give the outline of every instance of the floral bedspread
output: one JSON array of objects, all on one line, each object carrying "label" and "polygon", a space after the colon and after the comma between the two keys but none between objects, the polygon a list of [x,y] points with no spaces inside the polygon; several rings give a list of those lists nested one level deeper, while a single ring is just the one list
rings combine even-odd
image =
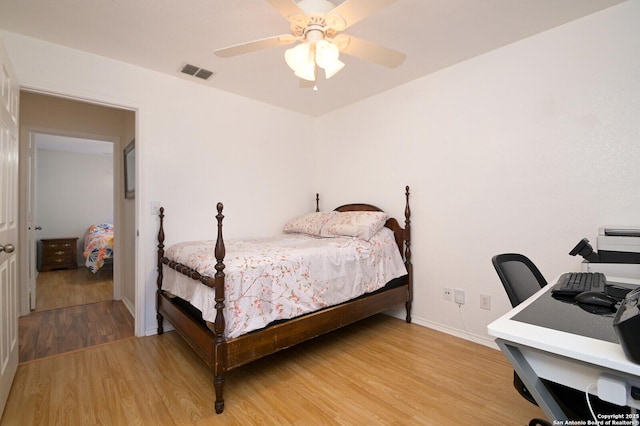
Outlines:
[{"label": "floral bedspread", "polygon": [[114,233],[114,229],[112,224],[103,223],[105,224],[92,225],[89,229],[89,231],[85,238],[83,256],[86,258],[85,265],[95,274],[104,264],[105,259],[113,258]]},{"label": "floral bedspread", "polygon": [[[284,234],[275,238],[256,240],[235,240],[225,241],[225,306],[226,336],[231,338],[262,328],[276,320],[292,318],[349,300],[382,287],[390,280],[408,274],[405,267],[391,231],[384,227],[368,241],[352,237],[324,238],[300,234]],[[201,311],[205,320],[213,322],[216,316],[214,290],[163,265],[163,289],[189,302]],[[215,276],[214,241],[180,243],[167,248],[165,256],[209,276]]]}]

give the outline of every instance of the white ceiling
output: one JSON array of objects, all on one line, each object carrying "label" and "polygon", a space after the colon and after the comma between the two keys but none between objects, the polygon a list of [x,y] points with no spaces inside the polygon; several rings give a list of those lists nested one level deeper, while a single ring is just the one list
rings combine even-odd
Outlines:
[{"label": "white ceiling", "polygon": [[[289,23],[264,0],[0,0],[0,28],[133,64],[248,97],[263,102],[314,116],[323,114],[483,53],[620,3],[625,0],[399,0],[347,29],[347,33],[405,53],[408,58],[399,68],[390,69],[341,54],[346,67],[330,80],[319,79],[317,93],[308,88],[302,89],[283,59],[284,46],[225,59],[214,56],[214,50],[251,40],[289,33]],[[215,72],[214,76],[205,81],[178,72],[186,62]]]}]

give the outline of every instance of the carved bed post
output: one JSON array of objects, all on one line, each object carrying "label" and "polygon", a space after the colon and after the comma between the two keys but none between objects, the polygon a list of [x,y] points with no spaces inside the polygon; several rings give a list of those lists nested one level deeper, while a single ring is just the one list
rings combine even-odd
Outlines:
[{"label": "carved bed post", "polygon": [[159,217],[160,223],[158,235],[157,237],[158,241],[157,266],[157,270],[158,274],[157,281],[156,302],[157,320],[158,327],[157,328],[157,332],[159,335],[163,334],[163,316],[160,314],[158,309],[160,301],[160,294],[162,287],[163,276],[162,265],[162,259],[164,256],[164,242],[165,236],[163,226],[164,212],[164,208],[160,206],[159,213]]},{"label": "carved bed post", "polygon": [[224,310],[225,292],[224,284],[225,280],[224,266],[225,248],[222,233],[222,221],[224,217],[222,213],[223,207],[223,203],[217,203],[217,238],[215,248],[216,266],[215,283],[216,319],[215,317],[214,330],[215,337],[214,344],[215,358],[214,371],[214,386],[216,395],[215,408],[217,414],[221,413],[224,408],[223,390],[227,363],[227,347],[226,343]]},{"label": "carved bed post", "polygon": [[316,212],[320,212],[319,205],[319,193],[316,193]]},{"label": "carved bed post", "polygon": [[405,191],[406,200],[405,217],[405,264],[408,274],[408,281],[409,299],[406,303],[406,323],[411,323],[411,315],[413,292],[413,267],[411,259],[412,254],[411,253],[411,213],[409,203],[409,186],[406,186]]}]

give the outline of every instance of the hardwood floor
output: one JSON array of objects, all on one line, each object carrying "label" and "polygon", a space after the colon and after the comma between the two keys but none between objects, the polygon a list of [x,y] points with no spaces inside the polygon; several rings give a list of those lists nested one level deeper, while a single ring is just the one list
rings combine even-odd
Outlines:
[{"label": "hardwood floor", "polygon": [[107,269],[98,271],[97,274],[93,274],[86,267],[73,270],[58,270],[39,273],[36,282],[36,312],[65,307],[112,300],[113,296],[113,282],[112,271]]},{"label": "hardwood floor", "polygon": [[174,332],[141,338],[132,338],[30,362],[20,366],[0,425],[75,425],[98,424],[123,425],[203,425],[207,424],[350,425],[525,425],[533,417],[542,417],[542,411],[521,397],[512,386],[512,368],[499,351],[384,315],[378,315],[362,322],[231,371],[227,375],[225,390],[226,409],[218,416],[213,409],[214,393],[212,372]]},{"label": "hardwood floor", "polygon": [[125,306],[121,301],[107,301],[36,312],[19,319],[19,362],[21,363],[48,356],[80,349],[117,340],[134,336],[133,329],[133,318]]},{"label": "hardwood floor", "polygon": [[21,363],[44,357],[85,348],[134,336],[133,327],[133,318],[122,302],[113,300],[113,283],[111,271],[101,270],[95,275],[84,267],[76,270],[59,270],[39,273],[37,280],[37,308],[29,315],[19,318],[19,359]]}]

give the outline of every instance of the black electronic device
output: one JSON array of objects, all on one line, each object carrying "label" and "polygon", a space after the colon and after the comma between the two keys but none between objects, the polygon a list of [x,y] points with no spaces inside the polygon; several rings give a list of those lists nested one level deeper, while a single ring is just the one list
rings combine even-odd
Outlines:
[{"label": "black electronic device", "polygon": [[608,296],[603,292],[597,291],[586,291],[581,293],[580,293],[574,297],[574,301],[579,304],[596,306],[610,308],[614,307],[618,301],[612,297]]},{"label": "black electronic device", "polygon": [[597,253],[595,253],[587,238],[583,238],[583,239],[579,241],[576,245],[569,253],[569,255],[574,256],[578,255],[582,256],[586,260],[591,262],[598,263],[600,259]]},{"label": "black electronic device", "polygon": [[622,347],[625,354],[628,359],[636,363],[640,363],[640,309],[638,305],[640,297],[640,287],[628,293],[618,309],[614,318],[613,325]]},{"label": "black electronic device", "polygon": [[595,272],[572,272],[562,274],[552,289],[552,295],[568,298],[571,298],[583,292],[590,291],[597,291],[605,293],[606,278],[603,273]]},{"label": "black electronic device", "polygon": [[620,301],[622,301],[632,289],[630,288],[617,285],[613,284],[607,284],[605,287],[605,293],[609,296]]}]

